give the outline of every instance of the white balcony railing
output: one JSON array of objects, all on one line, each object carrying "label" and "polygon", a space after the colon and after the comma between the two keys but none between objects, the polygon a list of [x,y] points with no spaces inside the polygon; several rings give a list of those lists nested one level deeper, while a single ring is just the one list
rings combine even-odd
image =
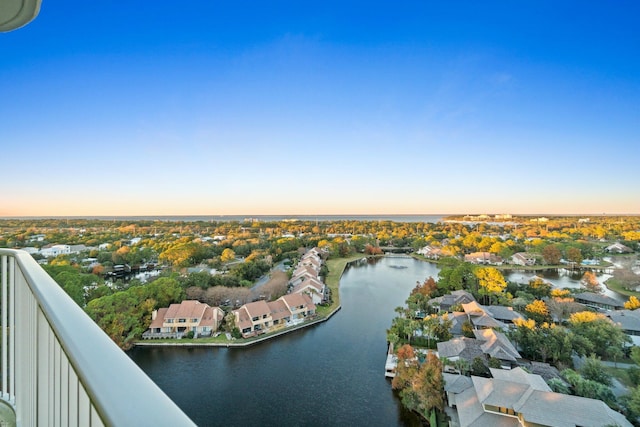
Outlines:
[{"label": "white balcony railing", "polygon": [[0,248],[1,336],[1,385],[0,398],[14,409],[17,426],[194,426],[193,422],[139,369],[26,252]]}]

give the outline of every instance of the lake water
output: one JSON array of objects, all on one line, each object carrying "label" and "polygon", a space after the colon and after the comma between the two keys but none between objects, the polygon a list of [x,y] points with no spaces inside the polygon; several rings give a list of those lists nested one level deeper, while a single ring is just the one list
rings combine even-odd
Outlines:
[{"label": "lake water", "polygon": [[242,349],[222,348],[134,348],[129,355],[199,426],[287,426],[410,426],[419,425],[415,416],[402,410],[400,403],[391,390],[390,381],[383,376],[386,357],[386,331],[395,315],[394,308],[402,305],[417,281],[422,281],[429,276],[437,277],[437,269],[434,265],[409,258],[388,257],[358,263],[348,268],[342,278],[340,294],[342,309],[327,322],[286,335],[273,340]]},{"label": "lake water", "polygon": [[[552,270],[534,271],[536,272],[521,270],[512,270],[504,272],[504,276],[507,281],[518,283],[528,283],[530,279],[537,275],[540,276],[552,284],[554,288],[564,288],[579,289],[583,287],[580,282],[584,271],[576,270],[574,271],[562,269],[561,270],[553,269]],[[598,273],[595,275],[603,290],[603,294],[622,302],[627,301],[628,298],[614,291],[608,289],[603,283],[612,276],[608,274]]]},{"label": "lake water", "polygon": [[[415,283],[431,276],[437,279],[438,269],[435,265],[405,257],[387,257],[358,262],[347,268],[342,278],[340,292],[342,309],[327,322],[243,349],[207,348],[138,347],[128,354],[199,426],[280,426],[284,425],[307,426],[416,426],[420,423],[413,414],[405,412],[391,390],[390,381],[384,378],[384,366],[386,358],[386,331],[395,315],[394,308],[403,304]],[[580,277],[549,271],[542,274],[557,287],[578,287]],[[506,273],[507,279],[518,282],[527,281],[532,273],[520,271]],[[599,277],[601,284],[606,276]]]}]

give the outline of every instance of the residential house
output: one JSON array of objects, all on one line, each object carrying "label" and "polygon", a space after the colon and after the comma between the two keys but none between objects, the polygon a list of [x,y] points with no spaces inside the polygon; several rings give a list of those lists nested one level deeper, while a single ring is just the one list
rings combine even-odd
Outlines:
[{"label": "residential house", "polygon": [[243,335],[249,335],[261,333],[267,330],[273,325],[273,321],[271,313],[272,309],[266,301],[262,300],[245,304],[238,309],[233,311],[235,318],[236,327],[238,327]]},{"label": "residential house", "polygon": [[306,265],[304,266],[300,266],[296,268],[293,273],[291,278],[289,282],[292,286],[296,286],[298,284],[304,281],[311,279],[318,279],[318,272],[311,267]]},{"label": "residential house", "polygon": [[310,279],[302,282],[293,287],[290,293],[305,293],[310,296],[314,304],[318,304],[322,303],[326,301],[328,297],[328,293],[325,284],[314,278],[310,278]]},{"label": "residential house", "polygon": [[477,252],[473,253],[464,255],[464,261],[475,264],[486,265],[502,265],[503,261],[502,258],[494,254],[487,252]]},{"label": "residential house", "polygon": [[218,329],[225,313],[218,307],[212,307],[205,303],[193,300],[186,300],[178,304],[172,304],[167,308],[161,308],[152,312],[152,321],[147,331],[143,334],[143,338],[164,338],[173,337],[180,338],[186,333],[190,331],[194,332],[194,336],[208,336]]},{"label": "residential house", "polygon": [[541,376],[528,373],[519,367],[511,370],[490,369],[493,378],[471,376],[470,380],[461,380],[450,374],[444,374],[445,388],[449,407],[455,407],[461,427],[497,426],[502,427],[542,426],[555,427],[599,427],[607,425],[616,425],[622,427],[631,427],[632,425],[623,415],[611,409],[603,401],[553,392]]},{"label": "residential house", "polygon": [[634,250],[618,242],[615,243],[605,248],[605,251],[609,253],[621,254],[624,253],[632,253],[633,251]]},{"label": "residential house", "polygon": [[499,321],[492,317],[491,313],[478,303],[474,301],[473,302],[461,304],[464,311],[475,330],[480,329],[495,328],[504,329],[507,327],[503,322]]},{"label": "residential house", "polygon": [[316,307],[310,296],[304,293],[295,293],[286,295],[273,302],[259,301],[252,302],[242,306],[238,309],[233,311],[235,317],[236,327],[238,327],[244,338],[275,330],[288,326],[292,326],[302,322],[308,317],[314,314]]},{"label": "residential house", "polygon": [[500,360],[501,366],[507,369],[516,366],[521,357],[517,350],[503,333],[489,329],[474,331],[475,338],[461,337],[455,338],[451,340],[437,343],[438,358],[445,358],[453,362],[463,358],[471,365],[474,359],[479,357],[485,360],[492,358]]},{"label": "residential house", "polygon": [[475,302],[475,299],[472,294],[464,290],[456,290],[448,294],[438,297],[434,298],[429,301],[429,305],[437,308],[439,312],[444,311],[446,312],[451,311],[451,308],[460,305],[464,303]]},{"label": "residential house", "polygon": [[640,347],[640,309],[630,310],[623,309],[623,310],[612,311],[606,314],[613,322],[620,326],[623,330],[631,339],[633,344]]},{"label": "residential house", "polygon": [[520,252],[513,254],[511,257],[511,262],[514,264],[524,266],[531,266],[535,264],[536,262],[536,258],[534,255],[524,252]]},{"label": "residential house", "polygon": [[47,258],[56,257],[60,255],[67,255],[71,253],[71,247],[68,245],[61,244],[58,244],[45,247],[40,250],[41,255]]},{"label": "residential house", "polygon": [[585,305],[589,307],[598,309],[607,310],[618,310],[624,308],[623,303],[605,295],[588,292],[583,292],[574,295],[574,301]]},{"label": "residential house", "polygon": [[487,314],[488,314],[496,320],[501,322],[505,324],[509,327],[513,325],[516,319],[524,319],[524,316],[516,311],[512,307],[496,305],[490,305],[488,306],[482,306]]},{"label": "residential house", "polygon": [[448,256],[451,255],[447,252],[446,252],[441,248],[433,247],[428,245],[416,251],[418,254],[423,256],[429,259],[434,259],[436,260],[444,256]]},{"label": "residential house", "polygon": [[490,358],[494,358],[500,360],[502,367],[508,369],[516,366],[522,357],[507,337],[506,335],[498,331],[491,329],[483,329],[479,330],[475,330],[474,334],[477,340],[481,342],[480,347],[485,355]]}]

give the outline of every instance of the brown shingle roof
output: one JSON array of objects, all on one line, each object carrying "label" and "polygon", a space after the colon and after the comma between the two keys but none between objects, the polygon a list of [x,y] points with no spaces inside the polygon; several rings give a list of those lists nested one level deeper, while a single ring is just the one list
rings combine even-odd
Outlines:
[{"label": "brown shingle roof", "polygon": [[250,318],[257,317],[261,317],[266,314],[270,314],[270,309],[266,301],[261,300],[246,304],[243,306],[249,315]]},{"label": "brown shingle roof", "polygon": [[165,319],[186,318],[184,319],[196,318],[200,319],[204,313],[205,309],[210,306],[206,304],[193,300],[187,300],[182,302],[179,304],[171,304],[166,313],[164,317]]},{"label": "brown shingle roof", "polygon": [[149,327],[150,328],[161,328],[163,325],[164,320],[166,312],[167,312],[168,308],[158,308],[156,318],[152,321]]}]

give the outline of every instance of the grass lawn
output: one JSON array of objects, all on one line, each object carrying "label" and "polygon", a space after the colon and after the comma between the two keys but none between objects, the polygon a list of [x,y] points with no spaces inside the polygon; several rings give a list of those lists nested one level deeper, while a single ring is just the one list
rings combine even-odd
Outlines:
[{"label": "grass lawn", "polygon": [[340,305],[339,287],[340,279],[348,263],[365,257],[363,254],[356,254],[345,258],[327,259],[326,264],[329,271],[325,280],[325,284],[331,289],[333,302],[331,306],[328,308],[327,312],[331,311]]},{"label": "grass lawn", "polygon": [[633,291],[626,288],[623,285],[620,281],[612,277],[605,281],[605,285],[610,289],[619,293],[626,296],[633,296],[640,297],[640,292]]}]

